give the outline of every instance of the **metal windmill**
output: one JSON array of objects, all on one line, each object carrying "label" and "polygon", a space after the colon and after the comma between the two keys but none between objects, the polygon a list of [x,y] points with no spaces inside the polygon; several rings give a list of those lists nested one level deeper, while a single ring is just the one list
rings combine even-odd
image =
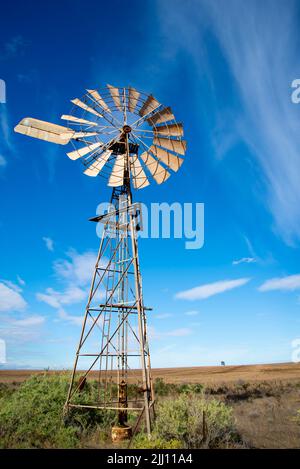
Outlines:
[{"label": "metal windmill", "polygon": [[[170,107],[165,107],[151,95],[147,95],[132,88],[119,88],[109,85],[99,90],[90,90],[80,99],[72,99],[73,107],[69,115],[62,115],[61,119],[67,122],[67,127],[31,118],[25,118],[15,127],[15,131],[32,137],[62,145],[71,144],[74,148],[66,154],[72,160],[80,159],[84,166],[84,174],[94,177],[99,175],[107,179],[112,191],[110,208],[103,214],[90,220],[103,223],[103,232],[88,299],[65,408],[89,408],[117,410],[117,424],[113,429],[113,437],[122,439],[130,436],[131,428],[127,423],[127,413],[136,411],[138,415],[137,422],[145,415],[146,427],[149,436],[151,429],[151,420],[154,414],[154,396],[151,375],[150,355],[147,335],[146,316],[147,309],[144,304],[137,241],[137,232],[141,227],[140,206],[132,201],[132,187],[138,190],[149,185],[152,179],[160,185],[170,177],[169,170],[177,171],[183,162],[186,146],[183,136],[183,125],[177,122]],[[98,375],[98,392],[94,402],[82,402],[85,383],[90,374]],[[138,384],[136,396],[128,392],[128,386],[132,383]]]}]

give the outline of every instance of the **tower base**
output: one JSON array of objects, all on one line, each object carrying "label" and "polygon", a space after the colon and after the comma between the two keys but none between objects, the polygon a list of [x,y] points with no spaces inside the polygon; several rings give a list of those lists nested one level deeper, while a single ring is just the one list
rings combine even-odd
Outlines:
[{"label": "tower base", "polygon": [[132,427],[130,426],[116,426],[112,427],[112,433],[111,431],[112,440],[113,442],[117,442],[121,441],[128,440],[132,437]]}]

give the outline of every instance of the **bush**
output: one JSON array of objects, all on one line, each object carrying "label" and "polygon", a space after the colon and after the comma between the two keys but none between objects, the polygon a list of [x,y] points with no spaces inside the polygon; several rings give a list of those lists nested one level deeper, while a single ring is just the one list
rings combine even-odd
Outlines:
[{"label": "bush", "polygon": [[[99,425],[104,426],[109,424],[114,419],[111,413],[84,409],[72,410],[67,421],[68,425],[64,425],[62,414],[63,406],[65,402],[69,383],[69,376],[60,374],[54,375],[43,374],[31,377],[19,386],[10,396],[6,396],[0,400],[0,448],[39,448],[43,447],[68,448],[75,448],[80,446],[80,438]],[[91,399],[96,396],[97,388],[93,383],[88,383],[85,392]],[[76,399],[76,403],[80,403],[83,398],[79,395]]]},{"label": "bush", "polygon": [[137,435],[134,440],[133,447],[135,449],[181,449],[182,447],[182,442],[179,440],[174,439],[170,440],[166,440],[157,436],[153,435],[149,441],[148,437],[146,435],[141,433],[141,434]]},{"label": "bush", "polygon": [[[166,399],[157,406],[157,414],[153,430],[152,437],[149,444],[163,444],[165,448],[170,448],[170,444],[175,441],[179,444],[181,448],[202,448],[207,447],[212,448],[228,446],[236,437],[232,409],[221,402],[214,399],[207,400],[203,397],[197,397],[192,395],[186,396],[182,395],[174,399]],[[134,442],[134,447],[141,444],[141,440],[137,438]],[[159,446],[150,446],[153,447],[161,447]]]}]

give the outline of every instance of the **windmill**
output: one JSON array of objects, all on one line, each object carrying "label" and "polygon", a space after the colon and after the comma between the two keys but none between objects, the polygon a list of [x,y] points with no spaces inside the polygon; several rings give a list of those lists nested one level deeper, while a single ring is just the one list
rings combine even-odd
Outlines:
[{"label": "windmill", "polygon": [[[151,432],[151,422],[154,416],[154,396],[146,318],[148,308],[144,306],[138,250],[137,235],[142,226],[141,206],[133,202],[132,189],[141,189],[149,185],[153,180],[160,185],[170,177],[170,171],[176,172],[182,165],[187,143],[183,140],[183,125],[177,122],[170,107],[165,107],[151,95],[140,92],[133,88],[119,88],[108,85],[100,90],[90,90],[80,99],[72,99],[73,107],[69,114],[60,116],[67,126],[58,125],[32,118],[25,118],[15,127],[15,131],[31,137],[62,145],[70,144],[73,148],[66,155],[72,160],[80,160],[84,166],[84,174],[93,177],[100,176],[105,178],[112,189],[111,202],[105,213],[90,219],[102,225],[102,235],[85,312],[65,407],[66,411],[75,408],[89,408],[116,411],[117,421],[112,430],[113,439],[125,439],[131,436],[132,428],[127,422],[128,413],[137,412],[136,427],[144,415],[148,436]],[[98,381],[98,391],[91,402],[84,399],[84,392],[87,379],[96,374]],[[135,383],[135,395],[129,387]]]}]

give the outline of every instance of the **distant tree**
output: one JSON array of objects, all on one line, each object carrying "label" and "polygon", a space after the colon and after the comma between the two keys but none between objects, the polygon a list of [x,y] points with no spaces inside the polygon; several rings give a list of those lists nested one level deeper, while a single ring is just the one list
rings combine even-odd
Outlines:
[{"label": "distant tree", "polygon": [[221,366],[225,366],[225,361],[221,361]]}]

